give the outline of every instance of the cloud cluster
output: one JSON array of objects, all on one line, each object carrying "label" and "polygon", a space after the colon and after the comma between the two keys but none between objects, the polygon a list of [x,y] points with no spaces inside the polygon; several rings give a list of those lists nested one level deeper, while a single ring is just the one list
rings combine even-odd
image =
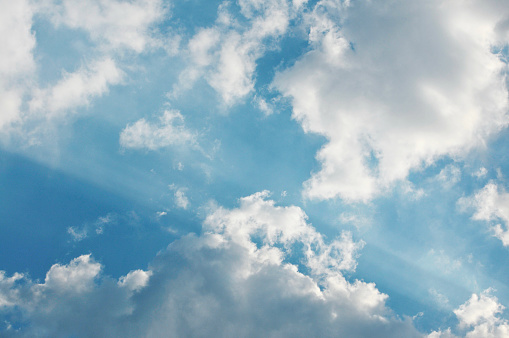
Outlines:
[{"label": "cloud cluster", "polygon": [[[493,290],[489,289],[478,295],[473,293],[469,300],[460,306],[454,312],[459,321],[458,327],[464,334],[463,336],[467,338],[501,338],[509,336],[509,324],[506,320],[499,318],[498,314],[502,313],[505,307],[498,302],[498,299],[489,293]],[[451,333],[450,329],[443,331],[436,331],[430,334],[427,338],[453,338],[458,336]]]},{"label": "cloud cluster", "polygon": [[128,125],[123,129],[120,135],[120,144],[123,148],[140,149],[156,150],[160,148],[175,145],[192,145],[196,143],[196,135],[187,129],[184,125],[184,119],[178,110],[166,110],[163,115],[159,118],[159,123],[151,123],[143,119],[137,120],[134,124]]},{"label": "cloud cluster", "polygon": [[[46,132],[51,122],[57,122],[71,115],[78,108],[88,105],[92,98],[99,97],[106,93],[111,85],[120,84],[124,77],[124,73],[116,60],[118,56],[124,53],[140,53],[151,47],[160,44],[152,35],[152,26],[163,18],[166,11],[161,0],[139,0],[127,2],[116,0],[77,1],[73,0],[55,1],[51,0],[33,1],[20,0],[15,2],[3,1],[0,28],[0,37],[2,44],[0,55],[0,107],[2,111],[0,118],[0,140],[8,144],[12,138],[20,139],[22,143],[34,144],[39,142],[39,137]],[[46,20],[56,28],[78,31],[84,33],[90,41],[90,54],[78,69],[69,72],[63,71],[62,77],[54,83],[44,86],[38,83],[38,66],[34,52],[37,41],[34,31],[34,21],[36,16],[41,20]]]},{"label": "cloud cluster", "polygon": [[[306,214],[296,206],[280,207],[266,199],[269,193],[261,192],[241,199],[239,208],[231,209],[218,208],[205,219],[201,236],[190,234],[171,244],[166,251],[157,256],[148,271],[136,270],[116,280],[101,274],[101,266],[88,255],[80,256],[66,265],[55,264],[47,273],[44,283],[40,284],[18,274],[11,277],[0,274],[0,311],[7,312],[22,309],[22,315],[18,323],[12,322],[4,332],[9,336],[57,336],[78,334],[85,336],[147,336],[151,337],[176,336],[330,336],[420,337],[409,319],[403,321],[395,317],[385,305],[386,296],[378,291],[374,284],[356,280],[350,283],[341,272],[355,269],[355,257],[362,244],[353,242],[350,234],[346,233],[329,243],[306,221]],[[301,262],[289,263],[296,251],[303,252]]]},{"label": "cloud cluster", "polygon": [[99,48],[111,51],[126,49],[139,53],[143,52],[148,45],[155,45],[159,43],[150,35],[151,26],[162,18],[166,11],[161,0],[135,0],[127,2],[116,0],[94,0],[90,1],[68,0],[59,1],[51,0],[43,0],[41,4],[41,11],[47,15],[56,27],[63,25],[72,29],[85,31]]},{"label": "cloud cluster", "polygon": [[229,8],[229,2],[223,2],[218,10],[218,17],[215,24],[211,27],[202,29],[193,36],[188,43],[187,50],[190,62],[189,66],[181,72],[178,82],[170,96],[175,97],[181,92],[192,87],[199,78],[204,77],[210,86],[215,89],[226,106],[230,106],[237,102],[254,90],[256,63],[279,37],[286,33],[291,19],[297,14],[302,5],[302,1],[279,0],[275,1],[261,0],[242,0],[237,3],[241,14],[237,19],[233,16]]},{"label": "cloud cluster", "polygon": [[490,182],[485,187],[478,191],[472,196],[459,199],[458,204],[463,208],[473,208],[475,212],[471,218],[475,220],[485,221],[490,223],[490,229],[495,237],[501,240],[504,246],[509,246],[509,193],[505,192],[503,188],[499,188],[496,183]]},{"label": "cloud cluster", "polygon": [[498,1],[437,1],[419,0],[410,2],[398,0],[389,2],[324,0],[318,2],[311,13],[305,16],[311,49],[290,68],[278,74],[273,85],[292,101],[294,118],[300,122],[305,131],[323,135],[329,140],[316,156],[322,166],[304,185],[306,197],[320,199],[340,197],[346,200],[368,200],[406,178],[410,171],[419,169],[444,156],[457,157],[476,146],[482,146],[489,136],[507,125],[508,98],[505,77],[507,65],[498,51],[509,44],[507,24],[509,10]]}]

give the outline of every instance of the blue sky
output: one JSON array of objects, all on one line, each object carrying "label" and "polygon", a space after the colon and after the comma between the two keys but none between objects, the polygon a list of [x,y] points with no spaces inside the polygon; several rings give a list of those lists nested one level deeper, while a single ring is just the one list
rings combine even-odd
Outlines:
[{"label": "blue sky", "polygon": [[509,228],[508,87],[509,5],[499,0],[470,1],[254,0],[222,1],[184,0],[22,0],[0,2],[0,261],[0,335],[8,337],[210,336],[501,337],[509,336]]}]

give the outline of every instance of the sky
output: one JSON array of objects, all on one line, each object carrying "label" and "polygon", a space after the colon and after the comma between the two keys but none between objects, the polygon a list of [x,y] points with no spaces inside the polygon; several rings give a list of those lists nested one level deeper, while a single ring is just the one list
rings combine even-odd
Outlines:
[{"label": "sky", "polygon": [[505,0],[178,0],[0,0],[0,337],[509,337],[509,79],[509,3]]}]

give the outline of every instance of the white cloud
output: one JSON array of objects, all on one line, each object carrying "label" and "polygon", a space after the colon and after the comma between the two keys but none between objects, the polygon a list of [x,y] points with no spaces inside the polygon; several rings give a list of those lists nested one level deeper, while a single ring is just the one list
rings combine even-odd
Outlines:
[{"label": "white cloud", "polygon": [[253,102],[257,105],[260,110],[265,116],[269,116],[270,115],[274,112],[272,104],[268,103],[264,98],[255,95]]},{"label": "white cloud", "polygon": [[185,194],[185,189],[181,188],[180,188],[176,190],[174,194],[175,199],[175,203],[178,207],[183,209],[187,209],[189,205],[189,201]]},{"label": "white cloud", "polygon": [[72,226],[67,228],[67,231],[71,236],[74,242],[75,241],[80,241],[88,237],[88,232],[86,228],[80,228]]},{"label": "white cloud", "polygon": [[449,304],[449,299],[445,295],[440,293],[435,289],[431,288],[433,289],[429,289],[428,292],[429,294],[432,298],[440,307],[447,308]]},{"label": "white cloud", "polygon": [[44,3],[44,9],[57,27],[61,24],[73,29],[85,30],[89,35],[91,39],[97,43],[101,49],[112,51],[120,48],[132,50],[139,53],[144,51],[147,45],[156,43],[152,38],[150,29],[153,24],[161,20],[166,11],[161,0],[134,0],[130,2],[114,0],[95,0],[89,1],[69,0],[57,1],[49,0]]},{"label": "white cloud", "polygon": [[467,302],[454,311],[460,322],[458,326],[463,327],[474,328],[466,334],[466,337],[500,337],[500,338],[509,336],[509,325],[506,320],[501,319],[496,315],[501,314],[505,307],[498,303],[498,299],[496,297],[489,295],[490,288],[479,295],[473,294]]},{"label": "white cloud", "polygon": [[[37,284],[27,279],[22,283],[6,282],[6,287],[0,288],[0,295],[18,294],[9,298],[9,304],[23,310],[24,320],[31,324],[22,328],[21,334],[43,333],[48,336],[72,335],[78,333],[87,336],[148,336],[152,337],[175,336],[346,336],[413,337],[421,336],[413,327],[410,319],[402,320],[395,318],[385,304],[387,296],[379,292],[373,283],[346,280],[341,271],[354,269],[356,252],[363,245],[352,241],[351,235],[345,232],[340,238],[329,243],[307,222],[305,213],[296,206],[279,207],[267,199],[268,193],[262,192],[241,199],[239,208],[231,209],[217,208],[205,219],[202,235],[188,234],[170,245],[166,251],[158,255],[148,271],[134,270],[117,281],[101,274],[101,265],[93,261],[89,255],[80,256],[67,265],[56,264],[49,270],[44,284]],[[300,263],[306,274],[288,260],[296,251],[304,254]]]},{"label": "white cloud", "polygon": [[[40,139],[53,134],[55,124],[66,122],[76,109],[90,104],[91,100],[107,93],[110,86],[121,83],[125,75],[115,60],[127,51],[141,53],[151,46],[163,47],[163,42],[155,38],[152,26],[166,14],[166,9],[160,0],[137,0],[128,2],[113,0],[78,1],[74,0],[52,1],[54,0],[30,1],[2,1],[0,19],[0,39],[2,46],[0,53],[0,107],[2,111],[0,118],[0,135],[4,144],[40,144]],[[90,55],[83,56],[92,61],[87,62],[80,68],[71,72],[62,71],[62,77],[54,83],[50,83],[44,88],[38,83],[36,58],[33,54],[36,46],[37,31],[33,24],[33,16],[51,20],[57,28],[61,28],[85,31],[90,36]]]},{"label": "white cloud", "polygon": [[164,216],[168,214],[167,213],[166,211],[158,211],[160,212],[156,212],[156,218],[159,219]]},{"label": "white cloud", "polygon": [[17,281],[21,280],[24,276],[20,273],[16,273],[10,277],[5,277],[5,271],[0,271],[0,308],[9,306],[13,306],[16,304],[18,295],[20,293],[16,290],[15,286]]},{"label": "white cloud", "polygon": [[451,333],[451,329],[449,328],[445,331],[441,331],[441,330],[432,332],[426,337],[429,338],[456,338],[458,337]]},{"label": "white cloud", "polygon": [[28,80],[35,70],[35,63],[33,55],[33,50],[35,47],[35,36],[31,30],[33,11],[28,0],[15,1],[3,0],[0,3],[1,10],[0,15],[0,53],[0,109],[2,113],[0,115],[0,131],[20,119],[19,112],[22,102],[23,97],[29,85]]},{"label": "white cloud", "polygon": [[292,7],[287,0],[270,1],[266,0],[243,0],[238,3],[243,17],[238,20],[234,20],[228,10],[228,2],[222,3],[218,10],[218,17],[214,26],[199,31],[188,43],[188,49],[190,64],[179,76],[179,82],[169,97],[176,97],[184,90],[191,88],[195,81],[200,77],[204,77],[208,84],[214,88],[227,106],[231,106],[253,91],[255,79],[256,62],[270,47],[271,42],[286,33],[290,19],[295,16],[297,7]]},{"label": "white cloud", "polygon": [[[300,208],[293,206],[284,208],[274,206],[274,201],[265,200],[270,194],[265,191],[240,199],[241,204],[240,208],[232,211],[220,208],[207,218],[204,224],[206,230],[210,229],[215,233],[222,233],[228,238],[236,242],[243,243],[248,247],[252,246],[251,241],[253,235],[260,236],[264,241],[264,248],[268,249],[278,242],[287,247],[298,240],[304,245],[304,252],[308,266],[315,274],[319,275],[338,270],[354,270],[356,266],[355,256],[357,251],[363,246],[363,242],[353,243],[349,232],[344,232],[340,240],[336,240],[326,245],[320,233],[306,223],[307,217]],[[279,255],[271,258],[280,259]]]},{"label": "white cloud", "polygon": [[[464,338],[503,338],[509,336],[509,324],[506,320],[499,317],[505,307],[498,302],[498,299],[490,294],[493,289],[488,289],[478,295],[473,293],[469,300],[453,311],[459,321],[458,328]],[[449,328],[445,331],[435,331],[428,335],[428,338],[452,338],[459,337],[451,333],[451,329]]]},{"label": "white cloud", "polygon": [[67,232],[72,236],[73,241],[80,241],[85,239],[92,233],[99,235],[103,234],[105,226],[117,223],[118,215],[114,213],[109,213],[105,216],[97,217],[97,220],[92,223],[87,223],[89,222],[84,223],[81,227],[73,226],[67,228]]},{"label": "white cloud", "polygon": [[159,123],[149,123],[145,119],[141,119],[131,125],[127,125],[120,135],[120,145],[124,148],[141,149],[156,150],[160,148],[176,145],[195,144],[195,140],[196,136],[184,126],[184,119],[178,110],[166,110],[163,115],[159,118]]},{"label": "white cloud", "polygon": [[46,274],[45,283],[35,285],[35,289],[48,289],[58,293],[70,292],[79,294],[88,291],[94,287],[94,280],[98,275],[101,270],[101,265],[91,259],[90,255],[84,255],[74,259],[67,265],[54,264]]},{"label": "white cloud", "polygon": [[125,76],[110,57],[105,59],[96,61],[89,65],[82,67],[76,71],[71,73],[65,73],[60,81],[56,84],[46,89],[37,89],[32,99],[29,103],[31,112],[43,114],[45,118],[49,119],[60,116],[65,116],[71,110],[77,107],[88,105],[92,98],[99,97],[106,93],[111,85],[119,84]]},{"label": "white cloud", "polygon": [[508,98],[504,76],[508,67],[492,50],[493,46],[508,45],[507,32],[501,34],[497,27],[509,17],[507,8],[494,1],[450,1],[446,3],[428,0],[380,2],[373,1],[359,2],[325,0],[319,2],[306,18],[309,29],[309,42],[312,49],[291,67],[275,76],[274,86],[292,100],[294,118],[300,122],[305,131],[324,135],[329,141],[316,155],[323,167],[304,184],[304,195],[310,198],[323,199],[339,197],[348,200],[368,200],[393,185],[395,181],[404,180],[410,171],[428,165],[443,156],[460,156],[473,147],[482,146],[488,135],[496,132],[507,125]]},{"label": "white cloud", "polygon": [[[132,312],[129,300],[136,290],[140,290],[146,283],[151,273],[139,270],[131,272],[117,281],[101,275],[102,266],[93,260],[90,255],[83,255],[73,259],[68,265],[54,264],[47,273],[44,282],[40,284],[16,273],[10,280],[4,278],[4,274],[0,272],[0,300],[8,294],[10,303],[2,310],[7,311],[15,307],[23,311],[24,320],[29,322],[30,326],[8,332],[14,336],[68,336],[78,334],[88,336],[111,336],[118,330],[116,321]],[[11,288],[5,290],[6,279]]]},{"label": "white cloud", "polygon": [[493,322],[497,321],[496,315],[502,312],[504,308],[503,306],[499,304],[497,298],[489,295],[490,290],[487,290],[479,295],[473,294],[467,302],[454,311],[460,322],[459,325],[467,327],[470,326],[474,326],[486,321],[494,323]]},{"label": "white cloud", "polygon": [[471,219],[485,221],[491,223],[490,228],[492,231],[494,236],[501,240],[504,246],[509,246],[509,194],[497,186],[494,182],[490,182],[482,189],[476,192],[473,196],[462,198],[458,201],[458,205],[463,208],[473,208],[475,211]]},{"label": "white cloud", "polygon": [[451,165],[446,165],[448,166],[444,167],[436,177],[436,181],[437,180],[441,182],[443,186],[447,187],[451,187],[453,185],[457,183],[461,180],[461,171],[457,166]]},{"label": "white cloud", "polygon": [[125,287],[132,291],[137,291],[147,286],[149,280],[152,274],[152,271],[145,271],[138,269],[139,270],[134,270],[130,272],[125,276],[123,276],[119,279],[118,284],[120,286]]},{"label": "white cloud", "polygon": [[485,177],[487,175],[488,171],[485,167],[481,167],[480,169],[479,167],[479,170],[472,174],[474,176],[480,179],[481,178]]},{"label": "white cloud", "polygon": [[179,208],[186,209],[189,207],[190,203],[185,193],[188,189],[184,187],[178,187],[174,184],[172,184],[168,186],[170,190],[174,191],[174,201],[175,205]]}]

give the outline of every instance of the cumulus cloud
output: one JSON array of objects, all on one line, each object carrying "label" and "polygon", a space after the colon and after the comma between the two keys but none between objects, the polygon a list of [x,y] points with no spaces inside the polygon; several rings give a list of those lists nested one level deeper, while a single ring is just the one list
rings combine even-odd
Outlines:
[{"label": "cumulus cloud", "polygon": [[[114,324],[114,320],[124,315],[129,314],[132,310],[128,301],[136,289],[133,276],[141,274],[135,271],[120,279],[120,285],[114,280],[101,274],[102,266],[93,260],[90,255],[84,255],[76,258],[66,265],[54,264],[47,273],[43,284],[39,283],[19,274],[5,279],[4,274],[0,274],[0,299],[8,296],[11,304],[4,304],[0,311],[5,312],[23,310],[23,319],[18,323],[10,323],[2,335],[17,337],[52,336],[66,336],[78,334],[88,336],[107,336],[113,334],[115,328],[109,328],[97,323],[103,323]],[[3,287],[6,283],[10,286],[7,290]]]},{"label": "cumulus cloud", "polygon": [[144,271],[139,269],[130,272],[125,276],[121,277],[118,282],[119,286],[125,287],[133,291],[137,291],[147,286],[149,279],[152,274],[152,271]]},{"label": "cumulus cloud", "polygon": [[[87,336],[148,336],[152,337],[177,336],[302,336],[337,336],[420,337],[409,319],[402,320],[395,317],[385,304],[386,296],[372,283],[357,280],[349,282],[341,272],[355,269],[355,257],[362,244],[354,241],[346,231],[338,239],[328,242],[308,223],[305,213],[296,206],[280,207],[267,198],[268,192],[262,192],[241,199],[239,208],[232,209],[216,208],[205,218],[202,235],[189,234],[176,241],[155,258],[148,271],[138,270],[132,271],[118,280],[102,275],[101,266],[88,255],[78,257],[66,265],[55,264],[49,271],[42,285],[25,278],[24,283],[19,283],[19,275],[8,278],[0,274],[0,299],[6,299],[2,312],[22,308],[26,325],[19,327],[13,322],[7,333],[16,336],[44,335],[49,336],[80,334]],[[302,252],[300,262],[289,263],[296,251]]]},{"label": "cumulus cloud", "polygon": [[67,265],[54,264],[46,274],[45,283],[37,285],[37,289],[49,289],[61,293],[69,292],[78,294],[87,291],[93,287],[93,281],[97,276],[101,269],[101,265],[91,259],[90,255],[84,255],[74,259]]},{"label": "cumulus cloud", "polygon": [[176,145],[183,145],[187,144],[192,145],[196,143],[196,136],[184,126],[184,117],[176,110],[166,110],[160,118],[158,123],[148,123],[145,119],[141,119],[132,124],[127,125],[122,131],[120,135],[120,144],[123,148],[140,149],[156,150],[160,148]]},{"label": "cumulus cloud", "polygon": [[91,39],[97,43],[101,49],[111,50],[122,49],[129,49],[139,53],[143,51],[148,44],[154,44],[150,29],[152,25],[162,19],[166,11],[161,0],[136,0],[127,2],[115,0],[94,0],[90,1],[68,0],[59,1],[47,0],[42,2],[42,11],[47,13],[55,26],[64,25],[72,29],[82,30],[88,33]]},{"label": "cumulus cloud", "polygon": [[[35,144],[39,143],[39,138],[51,129],[52,123],[64,121],[78,108],[90,104],[91,100],[107,93],[110,86],[120,84],[124,77],[124,73],[116,62],[117,56],[127,51],[140,54],[149,47],[162,45],[153,35],[152,26],[165,15],[166,10],[160,0],[140,0],[127,2],[114,0],[79,1],[71,0],[58,1],[46,0],[33,2],[23,0],[13,2],[2,1],[0,36],[2,47],[0,54],[0,107],[2,111],[0,118],[0,135],[5,143],[9,143],[11,138],[20,139],[22,143]],[[89,37],[91,54],[80,68],[69,72],[62,70],[62,78],[43,87],[38,83],[36,73],[38,65],[35,61],[34,52],[37,34],[33,25],[33,19],[36,15],[41,18],[50,20],[56,28],[84,31]]]},{"label": "cumulus cloud", "polygon": [[232,105],[253,91],[255,79],[256,62],[270,48],[270,44],[286,32],[290,21],[297,13],[300,5],[284,0],[271,1],[265,0],[242,0],[238,2],[242,16],[237,21],[228,10],[229,2],[223,2],[218,10],[218,17],[215,24],[211,27],[200,30],[192,37],[188,44],[187,51],[189,55],[190,65],[179,75],[179,82],[169,96],[176,97],[184,90],[191,88],[196,80],[203,77],[211,87],[215,89],[227,106]]},{"label": "cumulus cloud", "polygon": [[475,211],[472,217],[475,220],[485,221],[490,224],[490,228],[494,236],[501,240],[504,246],[509,246],[509,193],[505,192],[503,188],[499,187],[494,182],[490,182],[482,189],[476,192],[473,196],[461,198],[458,202],[459,206],[465,209],[471,208]]},{"label": "cumulus cloud", "polygon": [[316,156],[322,166],[304,185],[304,195],[309,198],[324,199],[339,197],[347,200],[366,201],[392,186],[397,181],[405,179],[411,170],[422,168],[445,156],[457,157],[476,146],[482,146],[488,137],[507,125],[508,98],[505,77],[508,65],[492,50],[508,45],[507,27],[501,24],[509,19],[509,10],[497,1],[411,1],[394,1],[390,2],[323,0],[305,18],[309,32],[310,50],[291,67],[275,76],[274,86],[292,101],[294,118],[301,123],[304,131],[323,135],[329,140]]},{"label": "cumulus cloud", "polygon": [[[505,307],[499,303],[497,297],[491,295],[492,290],[488,289],[479,294],[472,294],[471,298],[466,302],[453,311],[459,321],[458,329],[464,333],[463,337],[472,338],[502,338],[509,336],[509,323],[498,316],[504,311]],[[452,334],[450,328],[446,331],[435,331],[427,337],[446,338],[457,336]]]},{"label": "cumulus cloud", "polygon": [[479,295],[473,294],[467,302],[454,311],[459,320],[459,326],[472,328],[473,329],[466,334],[466,337],[507,337],[509,334],[509,325],[507,321],[500,318],[497,316],[506,308],[498,303],[498,299],[495,297],[489,294],[490,288]]}]

